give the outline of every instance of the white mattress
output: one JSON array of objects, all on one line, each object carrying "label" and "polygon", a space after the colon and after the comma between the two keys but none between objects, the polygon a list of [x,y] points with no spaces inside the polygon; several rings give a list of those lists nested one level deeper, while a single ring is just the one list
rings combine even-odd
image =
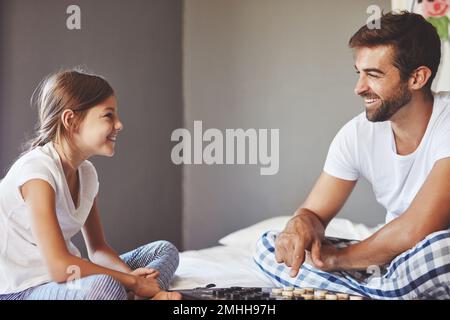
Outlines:
[{"label": "white mattress", "polygon": [[242,286],[249,286],[268,287],[273,286],[272,282],[260,272],[248,251],[244,248],[224,246],[216,246],[207,249],[192,251],[186,251],[180,254],[180,264],[171,287],[171,289],[188,289],[205,286],[213,282],[217,287]]},{"label": "white mattress", "polygon": [[[180,262],[170,289],[188,289],[205,286],[213,282],[218,287],[241,286],[252,286],[267,287],[274,286],[274,283],[264,275],[254,262],[252,256],[254,245],[261,234],[268,230],[282,230],[290,216],[282,216],[263,221],[249,227],[234,232],[219,240],[222,245],[212,247],[200,250],[191,250],[180,253]],[[325,235],[343,238],[359,240],[366,238],[376,230],[379,226],[375,228],[369,228],[361,224],[356,224],[344,219],[337,218],[330,222]]]}]

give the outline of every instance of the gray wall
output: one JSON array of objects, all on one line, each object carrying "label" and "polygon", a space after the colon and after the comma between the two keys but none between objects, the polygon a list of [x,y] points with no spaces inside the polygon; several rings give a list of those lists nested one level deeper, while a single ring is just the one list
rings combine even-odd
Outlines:
[{"label": "gray wall", "polygon": [[[101,214],[107,238],[112,246],[120,252],[157,239],[166,239],[181,247],[181,169],[170,162],[170,134],[174,129],[182,126],[181,68],[182,0],[135,0],[131,1],[109,0],[80,0],[76,1],[56,0],[27,1],[21,0],[0,0],[0,176],[3,176],[20,151],[19,147],[31,134],[37,115],[29,106],[29,98],[34,88],[45,75],[62,67],[84,65],[91,71],[105,76],[117,91],[119,112],[125,127],[119,138],[114,158],[94,158],[100,181],[99,201]],[[66,7],[74,2],[81,7],[82,28],[79,32],[66,30]]]},{"label": "gray wall", "polygon": [[[352,92],[356,80],[351,52],[346,46],[348,39],[366,20],[366,7],[375,3],[388,10],[391,1],[342,0],[336,6],[336,1],[268,0],[185,0],[183,18],[181,0],[75,1],[82,8],[82,31],[68,31],[65,27],[65,9],[73,1],[59,0],[0,0],[0,175],[4,174],[19,153],[19,146],[31,135],[36,115],[27,104],[31,93],[43,76],[63,66],[86,65],[90,70],[106,76],[118,93],[120,115],[125,125],[114,157],[93,159],[101,178],[100,208],[107,236],[112,246],[121,252],[155,239],[168,239],[180,247],[183,239],[185,249],[198,248],[216,244],[220,237],[232,231],[273,216],[290,215],[304,199],[321,171],[329,144],[337,131],[344,123],[363,110],[362,102]],[[183,111],[185,127],[192,129],[193,120],[202,120],[205,128],[280,128],[280,170],[276,176],[260,176],[258,166],[239,165],[207,166],[184,166],[182,183],[181,168],[173,165],[170,159],[170,134],[176,128],[183,126]],[[361,181],[341,215],[371,225],[382,221],[385,213],[375,202],[368,184]],[[182,91],[184,96],[184,112],[182,104]]]},{"label": "gray wall", "polygon": [[[268,0],[189,0],[184,2],[184,32],[183,77],[186,127],[192,129],[194,120],[203,120],[203,128],[280,128],[280,171],[275,176],[259,176],[259,167],[244,165],[221,166],[193,165],[185,166],[183,187],[184,201],[183,241],[186,248],[198,248],[215,244],[221,236],[269,217],[292,214],[305,198],[321,171],[330,142],[341,126],[363,110],[363,102],[352,93],[356,81],[351,50],[347,48],[348,39],[367,19],[366,8],[376,3],[389,12],[391,1],[355,0],[332,1]],[[367,182],[361,181],[340,215],[372,226],[384,220],[384,211],[376,203]]]}]

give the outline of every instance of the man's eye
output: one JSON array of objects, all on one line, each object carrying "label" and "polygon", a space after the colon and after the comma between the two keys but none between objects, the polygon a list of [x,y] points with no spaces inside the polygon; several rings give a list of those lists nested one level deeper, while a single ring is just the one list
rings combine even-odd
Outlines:
[{"label": "man's eye", "polygon": [[113,116],[113,114],[112,113],[108,113],[104,116],[107,117],[112,118]]},{"label": "man's eye", "polygon": [[379,78],[379,76],[372,74],[368,74],[369,77],[375,78]]}]

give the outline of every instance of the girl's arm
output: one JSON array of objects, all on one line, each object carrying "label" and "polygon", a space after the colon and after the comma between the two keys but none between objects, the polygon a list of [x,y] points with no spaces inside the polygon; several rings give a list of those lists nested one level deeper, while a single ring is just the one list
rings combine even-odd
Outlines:
[{"label": "girl's arm", "polygon": [[68,251],[56,214],[55,205],[55,193],[50,184],[43,180],[39,179],[34,179],[25,183],[20,189],[23,198],[29,209],[31,222],[32,231],[38,246],[42,254],[52,280],[56,282],[66,282],[70,279],[73,280],[73,275],[69,271],[77,270],[80,277],[85,277],[90,275],[101,274],[110,275],[118,281],[127,289],[133,291],[140,296],[147,297],[152,297],[161,290],[156,280],[151,278],[141,277],[103,267],[75,256]]},{"label": "girl's arm", "polygon": [[122,261],[116,252],[107,244],[101,223],[97,205],[97,197],[94,201],[92,208],[86,221],[82,229],[83,236],[85,240],[86,246],[88,251],[89,259],[93,262],[97,264],[108,268],[126,273],[131,273],[132,271],[128,265]]}]

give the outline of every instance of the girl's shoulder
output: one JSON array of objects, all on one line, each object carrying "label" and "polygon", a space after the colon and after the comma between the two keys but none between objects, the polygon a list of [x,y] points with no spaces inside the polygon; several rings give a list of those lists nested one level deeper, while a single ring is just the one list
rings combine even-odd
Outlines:
[{"label": "girl's shoulder", "polygon": [[49,182],[56,191],[56,182],[59,175],[59,170],[57,162],[45,146],[41,147],[38,147],[20,156],[13,164],[4,178],[4,183],[8,183],[16,187],[22,185],[29,180],[38,178],[43,179]]},{"label": "girl's shoulder", "polygon": [[32,150],[25,153],[18,158],[11,168],[11,169],[15,168],[17,170],[21,170],[25,167],[34,167],[38,170],[41,168],[45,168],[49,170],[53,171],[58,169],[58,159],[56,159],[54,154],[51,151],[48,145],[40,146]]}]

